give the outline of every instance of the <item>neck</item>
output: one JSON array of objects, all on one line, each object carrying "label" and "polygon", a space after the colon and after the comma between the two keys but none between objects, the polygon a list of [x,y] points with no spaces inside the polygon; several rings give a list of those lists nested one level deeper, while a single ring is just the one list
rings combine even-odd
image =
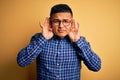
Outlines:
[{"label": "neck", "polygon": [[54,36],[59,39],[63,39],[67,36],[62,37],[55,35]]}]

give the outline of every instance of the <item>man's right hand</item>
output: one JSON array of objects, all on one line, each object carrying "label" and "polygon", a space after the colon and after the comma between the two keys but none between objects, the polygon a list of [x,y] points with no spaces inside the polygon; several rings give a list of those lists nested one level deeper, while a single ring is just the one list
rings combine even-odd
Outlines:
[{"label": "man's right hand", "polygon": [[47,17],[44,23],[45,24],[40,23],[40,27],[42,28],[42,35],[48,40],[52,38],[54,34],[53,35],[52,28],[50,23],[50,19]]}]

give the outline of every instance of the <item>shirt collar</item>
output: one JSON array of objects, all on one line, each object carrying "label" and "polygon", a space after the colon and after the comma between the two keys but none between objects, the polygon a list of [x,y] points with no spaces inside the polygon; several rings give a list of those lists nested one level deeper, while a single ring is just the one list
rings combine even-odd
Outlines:
[{"label": "shirt collar", "polygon": [[60,40],[64,41],[62,40],[68,40],[69,39],[68,35],[63,38],[58,37],[60,36],[55,35],[54,34],[53,39],[58,40],[62,41]]}]

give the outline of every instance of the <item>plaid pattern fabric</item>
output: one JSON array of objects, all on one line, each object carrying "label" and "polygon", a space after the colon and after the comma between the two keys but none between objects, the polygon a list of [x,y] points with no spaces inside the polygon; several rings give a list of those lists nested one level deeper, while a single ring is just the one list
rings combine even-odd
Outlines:
[{"label": "plaid pattern fabric", "polygon": [[91,50],[90,45],[85,39],[85,38],[81,36],[79,40],[76,42],[72,43],[67,35],[65,38],[61,39],[59,37],[55,36],[53,36],[53,38],[49,40],[47,40],[42,36],[43,35],[39,33],[35,35],[34,35],[31,40],[28,46],[21,50],[18,55],[17,60],[18,64],[21,66],[25,66],[33,62],[35,58],[36,60],[37,58],[37,80],[80,80],[80,76],[81,62],[83,60],[85,64],[90,70],[94,71],[98,71],[101,67],[101,61],[99,57]]}]

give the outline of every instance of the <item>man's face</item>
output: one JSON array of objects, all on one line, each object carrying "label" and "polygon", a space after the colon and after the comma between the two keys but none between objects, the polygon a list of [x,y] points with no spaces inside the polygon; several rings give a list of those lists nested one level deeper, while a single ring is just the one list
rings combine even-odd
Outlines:
[{"label": "man's face", "polygon": [[51,21],[51,25],[52,27],[53,33],[61,38],[64,38],[67,34],[68,36],[68,29],[70,29],[71,25],[72,16],[71,15],[69,12],[59,12],[61,13],[57,13],[53,14]]}]

